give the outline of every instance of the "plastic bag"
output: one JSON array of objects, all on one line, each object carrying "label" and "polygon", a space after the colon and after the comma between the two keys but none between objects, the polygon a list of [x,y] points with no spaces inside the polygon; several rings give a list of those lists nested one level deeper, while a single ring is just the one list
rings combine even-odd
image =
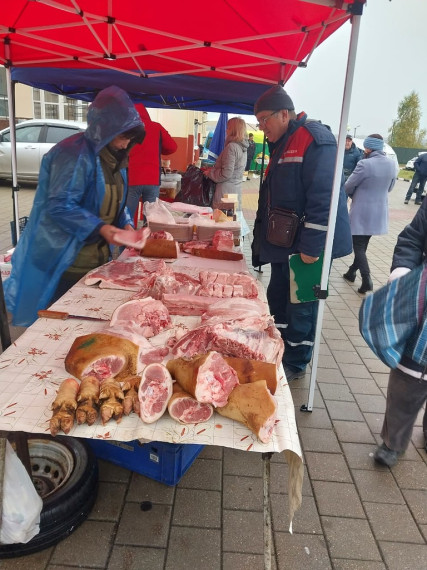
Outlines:
[{"label": "plastic bag", "polygon": [[152,222],[167,224],[174,224],[175,222],[174,217],[168,208],[165,203],[157,198],[155,202],[144,202],[143,206],[144,214],[147,219]]},{"label": "plastic bag", "polygon": [[40,514],[43,506],[43,502],[41,498],[37,493],[32,481],[25,468],[8,441],[6,441],[5,468],[3,490],[2,518],[0,532],[0,543],[6,544],[19,543],[27,543],[36,535],[40,532]]},{"label": "plastic bag", "polygon": [[202,170],[193,165],[189,165],[181,180],[181,189],[175,199],[176,202],[180,202],[202,206],[211,207],[212,202],[215,191],[215,183],[211,180],[203,175]]}]

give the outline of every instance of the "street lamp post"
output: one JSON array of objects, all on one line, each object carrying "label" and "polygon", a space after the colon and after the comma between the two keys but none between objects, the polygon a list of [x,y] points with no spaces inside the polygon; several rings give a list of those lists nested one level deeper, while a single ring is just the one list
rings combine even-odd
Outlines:
[{"label": "street lamp post", "polygon": [[356,136],[356,132],[358,127],[359,129],[360,125],[358,125],[354,128],[354,132],[353,137],[354,139]]}]

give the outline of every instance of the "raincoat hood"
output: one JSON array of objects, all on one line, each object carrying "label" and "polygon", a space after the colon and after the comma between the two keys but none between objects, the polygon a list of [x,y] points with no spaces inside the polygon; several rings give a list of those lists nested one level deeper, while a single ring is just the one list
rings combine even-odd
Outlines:
[{"label": "raincoat hood", "polygon": [[111,86],[100,91],[92,103],[89,108],[87,117],[88,127],[85,132],[85,136],[93,145],[96,153],[112,141],[118,135],[136,127],[144,127],[137,110],[127,93],[117,86]]}]

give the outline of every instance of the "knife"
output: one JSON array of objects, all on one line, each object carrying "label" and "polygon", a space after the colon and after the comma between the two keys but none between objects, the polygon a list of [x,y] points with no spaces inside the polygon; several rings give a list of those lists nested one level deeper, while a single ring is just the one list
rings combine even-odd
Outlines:
[{"label": "knife", "polygon": [[224,260],[238,261],[243,259],[243,254],[241,253],[220,250],[203,248],[191,248],[191,254],[197,256],[205,258]]},{"label": "knife", "polygon": [[45,318],[65,320],[69,318],[81,319],[85,320],[104,321],[109,321],[110,319],[102,317],[85,316],[77,315],[73,315],[66,312],[57,311],[49,310],[39,310],[37,313],[40,318]]}]

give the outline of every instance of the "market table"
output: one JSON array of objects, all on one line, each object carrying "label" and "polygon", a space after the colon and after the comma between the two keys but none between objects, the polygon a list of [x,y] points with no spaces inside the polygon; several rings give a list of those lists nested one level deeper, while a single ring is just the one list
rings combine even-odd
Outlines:
[{"label": "market table", "polygon": [[[64,367],[64,360],[75,338],[105,328],[115,308],[130,299],[134,291],[87,286],[79,282],[50,308],[59,311],[65,311],[81,317],[97,315],[107,321],[91,321],[78,318],[59,320],[40,318],[23,333],[0,357],[0,430],[33,433],[45,433],[49,431],[50,407],[60,383],[69,376]],[[81,438],[93,438],[126,442],[136,440],[169,442],[179,444],[215,445],[264,454],[284,451],[289,467],[289,506],[291,520],[296,509],[300,506],[303,473],[302,456],[297,430],[292,398],[282,366],[280,367],[277,390],[275,396],[278,403],[277,421],[271,441],[267,444],[261,443],[251,431],[241,424],[227,418],[214,414],[210,421],[200,424],[181,425],[166,414],[153,424],[144,424],[136,413],[123,417],[120,423],[110,419],[104,426],[99,419],[93,426],[75,424],[68,435]],[[170,265],[180,271],[195,271],[208,268],[212,270],[233,272],[246,271],[245,261],[227,261],[197,258],[191,255],[182,254]],[[196,327],[198,317],[173,316],[171,321],[191,323]],[[166,332],[158,335],[157,342],[167,342]]]}]

